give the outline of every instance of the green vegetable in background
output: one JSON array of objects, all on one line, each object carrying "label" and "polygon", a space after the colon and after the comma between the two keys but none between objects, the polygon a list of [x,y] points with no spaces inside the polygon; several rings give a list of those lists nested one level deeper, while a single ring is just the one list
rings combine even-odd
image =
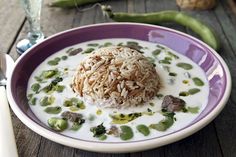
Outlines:
[{"label": "green vegetable in background", "polygon": [[178,11],[172,11],[170,10],[157,12],[149,13],[135,13],[113,12],[110,6],[102,6],[103,11],[107,16],[115,21],[120,22],[136,22],[154,24],[159,24],[167,22],[174,22],[189,28],[201,37],[203,41],[213,48],[213,49],[218,50],[220,46],[218,39],[212,29],[211,29],[203,23],[197,19],[186,14]]},{"label": "green vegetable in background", "polygon": [[78,6],[86,5],[87,4],[100,2],[105,0],[56,0],[54,1],[50,4],[51,7],[55,7],[68,8],[72,8]]}]

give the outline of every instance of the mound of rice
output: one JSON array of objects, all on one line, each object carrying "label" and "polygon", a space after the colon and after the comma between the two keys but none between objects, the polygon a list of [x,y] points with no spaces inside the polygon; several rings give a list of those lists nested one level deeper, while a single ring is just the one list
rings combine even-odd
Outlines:
[{"label": "mound of rice", "polygon": [[137,51],[127,47],[113,46],[111,47],[101,48],[92,52],[92,54],[82,62],[80,64],[74,76],[72,86],[73,90],[81,96],[91,101],[100,106],[105,107],[119,108],[142,105],[143,103],[148,101],[154,97],[157,93],[159,89],[160,85],[160,81],[157,73],[153,65],[148,60],[148,59]]}]

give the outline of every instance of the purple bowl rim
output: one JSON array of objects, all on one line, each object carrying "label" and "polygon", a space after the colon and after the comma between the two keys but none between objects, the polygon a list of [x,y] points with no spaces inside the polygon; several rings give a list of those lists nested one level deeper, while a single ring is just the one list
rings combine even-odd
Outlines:
[{"label": "purple bowl rim", "polygon": [[[27,117],[31,122],[35,123],[41,127],[41,129],[44,129],[60,136],[64,136],[66,138],[73,139],[79,141],[83,141],[89,143],[111,144],[126,144],[151,141],[166,137],[167,136],[173,135],[177,133],[192,127],[192,126],[197,124],[204,119],[218,107],[219,107],[219,104],[226,95],[225,101],[227,101],[229,94],[227,96],[227,93],[229,93],[231,89],[231,79],[230,74],[228,68],[222,58],[211,48],[207,45],[201,41],[184,33],[168,28],[164,27],[146,24],[132,23],[128,23],[124,22],[126,23],[106,23],[89,25],[72,29],[67,30],[56,34],[50,37],[43,42],[47,42],[53,40],[58,36],[64,35],[68,32],[78,31],[79,30],[94,27],[104,26],[111,25],[125,25],[140,26],[144,26],[151,27],[155,29],[156,28],[183,36],[201,45],[204,49],[210,51],[207,53],[209,53],[215,57],[219,62],[224,72],[225,83],[224,87],[224,91],[226,91],[226,87],[228,87],[228,91],[221,95],[221,99],[216,103],[217,105],[210,110],[209,110],[207,114],[196,122],[192,124],[182,128],[178,130],[165,135],[153,138],[142,140],[126,142],[108,142],[90,141],[79,139],[56,133],[57,132],[52,132],[52,130],[46,128],[36,122],[29,117],[27,115]],[[37,44],[37,45],[33,47],[30,49],[17,60],[16,65],[21,63],[23,57],[27,55],[32,49],[38,48],[41,44]],[[211,121],[223,108],[226,102],[224,102],[221,108],[215,116],[204,125],[200,128],[193,132],[188,135],[190,135],[203,127]],[[12,99],[11,93],[10,84],[11,81],[7,81],[9,82],[7,87],[8,89],[8,94],[9,99]],[[18,106],[17,105],[13,106],[11,101],[11,108],[12,106],[14,113],[16,110],[15,106],[16,107],[20,110]],[[26,121],[19,118],[19,119],[24,122]],[[30,127],[33,130],[38,133],[38,132],[33,129]],[[45,136],[39,133],[41,135],[45,137]],[[19,117],[18,114],[15,114]],[[172,140],[175,141],[177,140]]]}]

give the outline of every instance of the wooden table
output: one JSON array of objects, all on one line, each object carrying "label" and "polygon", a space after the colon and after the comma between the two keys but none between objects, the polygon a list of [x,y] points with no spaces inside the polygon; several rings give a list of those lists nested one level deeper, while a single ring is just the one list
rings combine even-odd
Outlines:
[{"label": "wooden table", "polygon": [[[19,154],[20,157],[77,157],[88,156],[93,157],[98,156],[141,157],[207,157],[231,157],[236,156],[236,87],[233,81],[233,88],[230,99],[221,114],[211,123],[202,130],[187,138],[178,142],[152,150],[137,153],[117,154],[103,154],[84,151],[64,146],[48,140],[38,135],[32,131],[26,126],[12,113],[13,126]],[[232,80],[236,79],[236,19],[235,10],[233,6],[232,0],[221,0],[215,10],[209,11],[185,11],[204,21],[215,29],[221,40],[222,48],[219,52],[228,65],[232,75]],[[19,57],[16,52],[15,43],[25,36],[28,30],[28,24],[26,21],[24,13],[19,4],[18,0],[1,0],[0,3],[0,51],[10,54],[15,60]],[[51,1],[45,0],[44,2],[42,14],[42,29],[46,36],[48,36],[64,30],[80,26],[97,23],[110,21],[104,18],[99,8],[95,8],[84,12],[80,12],[75,9],[69,10],[64,10],[56,8],[49,8],[47,4]],[[170,9],[175,10],[181,10],[176,5],[175,0],[113,0],[106,3],[112,5],[115,11],[134,12],[150,12]],[[194,35],[189,29],[173,24],[166,24],[165,26],[173,28]]]}]

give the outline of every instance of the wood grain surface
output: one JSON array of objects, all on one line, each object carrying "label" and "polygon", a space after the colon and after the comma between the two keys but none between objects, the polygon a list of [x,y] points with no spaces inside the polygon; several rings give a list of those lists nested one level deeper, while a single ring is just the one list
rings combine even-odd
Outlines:
[{"label": "wood grain surface", "polygon": [[[12,113],[13,125],[17,143],[19,157],[236,157],[236,86],[233,80],[232,92],[231,96],[226,106],[220,115],[214,121],[198,132],[187,138],[169,145],[154,149],[142,152],[121,154],[106,154],[90,152],[72,148],[55,143],[44,138],[38,135],[32,131],[26,126]],[[218,52],[226,62],[230,69],[232,75],[232,79],[236,80],[236,16],[230,5],[234,1],[230,0],[222,0],[218,2],[217,8],[209,11],[197,11],[181,10],[177,6],[174,0],[110,0],[102,3],[111,5],[115,11],[119,11],[132,13],[135,12],[139,13],[160,11],[163,10],[178,10],[183,11],[200,19],[204,22],[213,27],[219,36],[222,47]],[[42,10],[42,29],[45,35],[49,36],[61,31],[85,25],[97,23],[108,22],[112,21],[104,17],[99,7],[94,8],[83,12],[81,10],[91,5],[69,10],[48,7],[49,0],[44,0],[44,4]],[[1,0],[0,3],[0,50],[11,55],[16,60],[19,56],[16,52],[15,46],[18,41],[26,36],[28,30],[28,23],[26,22],[24,13],[17,0]],[[187,28],[169,23],[163,25],[165,26],[185,32],[197,37],[196,35]]]}]

